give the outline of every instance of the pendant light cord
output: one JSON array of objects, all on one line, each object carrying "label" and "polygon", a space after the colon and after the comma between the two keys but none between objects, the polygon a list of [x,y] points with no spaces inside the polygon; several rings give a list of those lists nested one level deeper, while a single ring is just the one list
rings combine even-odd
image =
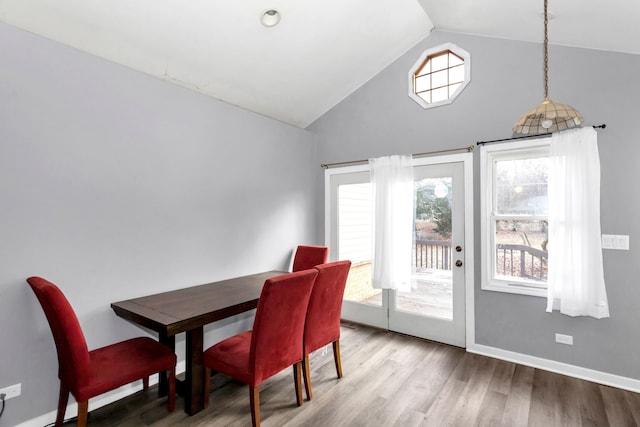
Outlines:
[{"label": "pendant light cord", "polygon": [[544,40],[543,44],[544,62],[544,99],[539,105],[523,114],[512,129],[515,134],[541,134],[568,129],[581,125],[584,121],[583,117],[576,109],[569,105],[556,103],[549,99],[549,56],[548,51],[549,47],[548,30],[549,13],[548,12],[548,0],[544,0]]},{"label": "pendant light cord", "polygon": [[548,9],[547,4],[548,6],[548,0],[544,0],[544,99],[548,99],[549,86],[548,83],[548,74],[549,68],[548,61],[549,63],[548,54]]}]

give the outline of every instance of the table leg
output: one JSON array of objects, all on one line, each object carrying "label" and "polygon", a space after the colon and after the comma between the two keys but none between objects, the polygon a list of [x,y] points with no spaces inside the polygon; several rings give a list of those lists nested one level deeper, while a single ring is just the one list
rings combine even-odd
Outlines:
[{"label": "table leg", "polygon": [[[168,393],[168,380],[166,372],[159,372],[159,381],[158,392],[160,397],[166,396]],[[159,342],[165,345],[175,352],[175,335],[168,336],[164,333],[159,333]]]},{"label": "table leg", "polygon": [[204,380],[205,372],[203,364],[203,326],[186,332],[186,361],[185,384],[184,394],[185,402],[185,413],[192,415],[200,411],[204,408]]}]

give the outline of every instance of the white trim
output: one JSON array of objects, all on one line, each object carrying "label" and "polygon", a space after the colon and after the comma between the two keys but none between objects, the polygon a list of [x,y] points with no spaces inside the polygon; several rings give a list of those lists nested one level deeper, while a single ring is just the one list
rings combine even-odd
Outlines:
[{"label": "white trim", "polygon": [[541,137],[524,141],[507,142],[491,146],[482,146],[480,150],[480,218],[481,230],[480,234],[481,254],[481,289],[485,290],[533,296],[546,298],[547,294],[546,287],[538,287],[534,284],[517,278],[509,278],[504,280],[494,277],[495,235],[492,229],[492,222],[489,210],[495,203],[493,175],[493,159],[499,155],[501,159],[518,158],[530,151],[535,152],[544,147],[548,147],[550,143],[550,137]]},{"label": "white trim", "polygon": [[479,345],[474,343],[466,348],[468,352],[536,368],[600,384],[638,393],[640,390],[640,380],[630,378],[590,369],[551,360],[505,350],[493,347],[483,345]]},{"label": "white trim", "polygon": [[[460,153],[456,154],[422,157],[414,158],[413,166],[461,162],[463,164],[465,203],[465,215],[464,219],[465,227],[465,301],[465,346],[475,342],[475,318],[474,273],[475,269],[474,256],[474,241],[473,170],[473,153]],[[369,171],[369,164],[359,165],[330,168],[325,170],[325,244],[331,243],[331,201],[330,180],[332,175]]]},{"label": "white trim", "polygon": [[473,197],[474,193],[473,182],[473,153],[464,154],[463,167],[464,173],[465,209],[465,278],[465,320],[466,324],[465,343],[465,347],[468,347],[470,343],[475,345],[475,284],[474,280],[475,276],[474,238],[474,208]]},{"label": "white trim", "polygon": [[[408,93],[409,97],[425,109],[437,107],[450,104],[458,97],[471,80],[471,61],[469,52],[452,43],[448,42],[431,48],[424,51],[417,61],[413,64],[408,73]],[[422,66],[427,57],[434,54],[449,50],[464,60],[464,71],[465,75],[463,83],[448,99],[441,101],[429,103],[415,93],[414,88],[414,76],[417,69]]]},{"label": "white trim", "polygon": [[[126,385],[115,390],[101,395],[94,399],[89,401],[89,411],[97,409],[136,393],[142,390],[142,384],[138,382]],[[57,409],[32,419],[30,419],[14,427],[42,427],[54,423],[57,415]],[[73,418],[77,416],[78,406],[76,402],[67,405],[65,415],[65,419]],[[177,362],[176,369],[176,374],[185,372],[185,361]],[[157,384],[158,380],[158,374],[150,376],[149,386]],[[71,394],[71,400],[74,398]]]}]

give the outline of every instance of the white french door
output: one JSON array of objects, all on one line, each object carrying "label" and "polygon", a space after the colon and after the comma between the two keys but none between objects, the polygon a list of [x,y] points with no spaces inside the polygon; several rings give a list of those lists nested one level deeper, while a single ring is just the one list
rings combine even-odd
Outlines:
[{"label": "white french door", "polygon": [[373,205],[368,165],[326,170],[326,218],[327,242],[332,260],[351,259],[352,265],[343,302],[343,319],[463,347],[465,346],[465,288],[467,283],[465,254],[471,237],[464,232],[470,222],[470,196],[470,180],[465,180],[465,168],[471,168],[471,155],[455,155],[418,159],[414,159],[415,193],[414,239],[411,263],[413,267],[412,287],[410,292],[371,288],[371,263],[374,234],[372,221]]}]

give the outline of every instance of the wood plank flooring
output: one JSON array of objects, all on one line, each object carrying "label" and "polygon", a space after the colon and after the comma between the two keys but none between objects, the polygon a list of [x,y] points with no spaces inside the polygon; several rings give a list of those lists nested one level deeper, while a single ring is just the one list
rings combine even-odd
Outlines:
[{"label": "wood plank flooring", "polygon": [[[346,426],[351,427],[366,426],[509,427],[584,427],[599,426],[620,427],[640,425],[640,395],[630,392],[466,352],[462,349],[363,326],[345,323],[342,328],[341,349],[344,378],[337,380],[331,351],[318,351],[311,356],[311,363],[314,399],[296,407],[292,370],[286,370],[261,385],[261,418],[263,427],[300,426]],[[178,397],[175,412],[167,413],[166,398],[157,398],[155,387],[89,413],[89,425],[116,427],[132,426],[181,427],[251,426],[248,387],[219,374],[213,377],[210,407],[193,416],[187,416],[183,410],[183,400]]]}]

